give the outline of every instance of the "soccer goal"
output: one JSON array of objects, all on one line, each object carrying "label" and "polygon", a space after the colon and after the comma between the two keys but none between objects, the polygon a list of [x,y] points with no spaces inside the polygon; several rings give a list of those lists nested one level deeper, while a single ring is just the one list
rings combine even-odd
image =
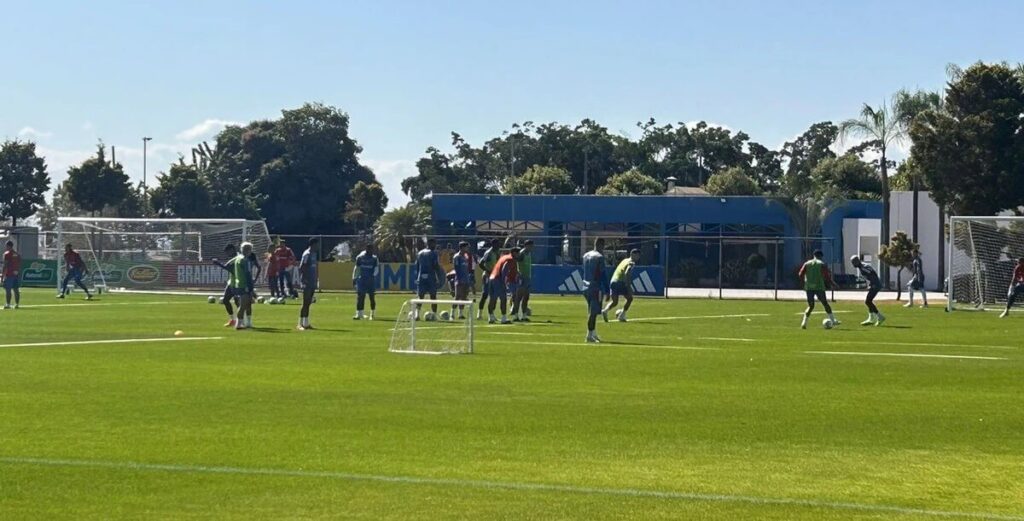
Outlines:
[{"label": "soccer goal", "polygon": [[[474,338],[474,319],[475,307],[473,301],[447,300],[426,300],[412,299],[404,303],[398,315],[392,335],[389,351],[397,353],[416,354],[468,354],[473,352]],[[438,306],[436,313],[431,309],[434,305]]]},{"label": "soccer goal", "polygon": [[1017,259],[1024,257],[1024,217],[951,217],[949,226],[950,242],[949,257],[948,310],[960,309],[980,310],[1005,306],[1009,286]]},{"label": "soccer goal", "polygon": [[197,290],[223,287],[228,273],[211,263],[212,259],[224,259],[224,247],[229,244],[239,245],[243,242],[251,242],[255,253],[261,260],[272,244],[264,221],[232,219],[165,219],[62,217],[57,220],[55,244],[50,245],[47,255],[57,259],[59,275],[65,273],[64,248],[70,244],[81,256],[90,271],[85,283],[101,290],[114,289],[173,291]]}]

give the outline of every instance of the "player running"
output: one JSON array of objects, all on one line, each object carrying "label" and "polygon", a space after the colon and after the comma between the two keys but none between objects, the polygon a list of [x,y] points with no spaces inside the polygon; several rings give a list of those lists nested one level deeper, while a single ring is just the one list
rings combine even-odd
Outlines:
[{"label": "player running", "polygon": [[[436,250],[437,246],[436,239],[430,237],[425,248],[418,252],[416,260],[416,274],[418,298],[423,299],[428,295],[432,301],[437,299],[437,291],[440,281],[444,280],[446,275],[441,266],[438,254]],[[414,319],[419,320],[421,304],[416,304]],[[432,303],[431,309],[436,315],[437,305]]]},{"label": "player running", "polygon": [[20,276],[21,256],[15,251],[13,241],[7,241],[5,244],[5,250],[2,259],[2,263],[3,267],[0,271],[0,275],[5,293],[5,304],[3,309],[12,309],[12,295],[14,300],[13,308],[17,310],[20,306]]},{"label": "player running", "polygon": [[913,253],[912,268],[913,277],[907,285],[908,291],[908,301],[903,307],[913,307],[914,303],[914,290],[920,291],[923,302],[921,308],[928,308],[927,294],[924,285],[925,279],[923,269],[923,264],[919,247],[915,245]]},{"label": "player running", "polygon": [[850,260],[852,266],[858,270],[860,274],[868,283],[868,292],[865,300],[865,304],[869,312],[867,319],[860,324],[863,326],[872,325],[879,326],[886,320],[885,316],[881,314],[877,307],[874,303],[874,299],[881,290],[881,283],[877,272],[872,266],[863,263],[859,255],[853,255]]},{"label": "player running", "polygon": [[[291,268],[294,264],[296,260],[294,252],[286,245],[285,241],[279,239],[278,245],[273,254],[277,257],[278,267],[279,296],[289,296],[294,299],[298,296],[294,288]],[[287,285],[287,293],[284,291]]]},{"label": "player running", "polygon": [[602,310],[602,315],[605,322],[609,322],[608,312],[613,308],[618,305],[619,297],[624,297],[625,301],[622,309],[616,311],[615,315],[618,321],[623,322],[627,322],[627,314],[633,301],[632,280],[632,273],[640,257],[640,250],[634,249],[630,251],[630,255],[619,263],[611,278],[610,289],[611,300]]},{"label": "player running", "polygon": [[1004,318],[1008,316],[1012,307],[1021,293],[1024,293],[1024,258],[1019,258],[1015,267],[1009,288],[1008,293],[1006,308],[1000,316],[1000,318]]},{"label": "player running", "polygon": [[477,316],[477,320],[482,319],[482,314],[487,304],[488,297],[490,296],[490,275],[500,255],[501,245],[501,240],[497,238],[491,240],[490,246],[484,253],[479,260],[478,265],[482,274],[482,294],[479,305]]},{"label": "player running", "polygon": [[510,322],[507,316],[507,302],[509,286],[518,280],[518,267],[517,258],[520,252],[519,248],[512,248],[510,252],[498,258],[490,274],[488,291],[490,296],[488,312],[489,316],[488,323],[493,324],[497,322],[494,312],[500,300],[501,318],[501,324],[509,324]]},{"label": "player running", "polygon": [[586,343],[601,343],[600,339],[596,333],[597,316],[601,314],[602,294],[608,294],[608,284],[605,274],[605,256],[601,253],[605,246],[605,241],[602,237],[595,240],[595,248],[583,256],[583,293],[588,306],[588,319],[587,323],[588,333]]},{"label": "player running", "polygon": [[302,301],[299,322],[297,329],[301,331],[315,329],[311,326],[309,317],[310,311],[310,307],[313,301],[315,292],[318,286],[318,253],[319,239],[315,237],[308,240],[308,247],[302,254],[298,269],[301,282],[303,286]]},{"label": "player running", "polygon": [[[454,254],[452,260],[454,270],[454,299],[463,301],[468,299],[472,278],[471,257],[469,250],[469,243],[464,241],[459,243],[459,251]],[[453,305],[451,315],[454,319],[457,308],[459,320],[465,320],[465,305]]]},{"label": "player running", "polygon": [[808,320],[815,307],[815,299],[821,302],[829,319],[836,325],[841,324],[835,317],[826,295],[826,288],[832,285],[832,279],[828,268],[822,260],[824,253],[820,250],[814,250],[813,258],[804,263],[800,269],[798,275],[803,280],[808,306],[804,313],[801,324],[801,329],[806,329]]},{"label": "player running", "polygon": [[69,292],[69,284],[72,279],[77,286],[84,290],[86,294],[86,300],[91,300],[92,296],[82,280],[82,277],[88,274],[86,265],[80,254],[75,250],[71,244],[67,244],[65,248],[64,258],[66,269],[66,273],[61,286],[61,291],[56,298],[63,299]]},{"label": "player running", "polygon": [[[252,327],[252,296],[254,289],[254,281],[251,270],[251,263],[248,258],[252,253],[253,247],[251,243],[245,242],[241,246],[241,251],[224,264],[214,258],[213,263],[229,272],[228,288],[225,293],[224,301],[226,308],[230,310],[229,302],[233,299],[237,299],[238,309],[234,326],[237,331]],[[233,246],[229,245],[224,252],[231,252],[235,251]]]},{"label": "player running", "polygon": [[371,243],[366,246],[365,250],[356,257],[353,272],[353,284],[357,293],[356,313],[353,319],[360,320],[364,318],[365,300],[369,298],[370,305],[369,320],[374,320],[376,307],[375,294],[376,278],[379,272],[379,260],[375,253],[375,245]]}]

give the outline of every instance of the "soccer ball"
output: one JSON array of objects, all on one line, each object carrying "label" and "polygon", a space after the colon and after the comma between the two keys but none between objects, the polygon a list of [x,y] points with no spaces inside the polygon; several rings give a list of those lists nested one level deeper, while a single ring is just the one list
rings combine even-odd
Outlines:
[{"label": "soccer ball", "polygon": [[225,298],[221,297],[218,299],[218,303],[220,304],[224,304],[224,299]]},{"label": "soccer ball", "polygon": [[430,311],[431,312],[427,312],[424,316],[424,320],[430,322],[431,322],[435,321],[437,317],[436,316],[434,312]]},{"label": "soccer ball", "polygon": [[440,314],[440,319],[443,321],[449,321],[451,317],[450,318],[450,313],[447,311],[442,311]]},{"label": "soccer ball", "polygon": [[416,320],[416,316],[415,311],[411,311],[408,313],[408,317],[410,321],[412,321]]},{"label": "soccer ball", "polygon": [[215,304],[217,301],[217,297],[213,296],[209,296],[207,300],[209,304]]},{"label": "soccer ball", "polygon": [[834,325],[834,324],[832,320],[828,318],[825,318],[822,323],[823,328],[827,330],[833,329]]},{"label": "soccer ball", "polygon": [[261,296],[257,298],[257,302],[261,304],[265,302],[266,299],[263,297]]}]

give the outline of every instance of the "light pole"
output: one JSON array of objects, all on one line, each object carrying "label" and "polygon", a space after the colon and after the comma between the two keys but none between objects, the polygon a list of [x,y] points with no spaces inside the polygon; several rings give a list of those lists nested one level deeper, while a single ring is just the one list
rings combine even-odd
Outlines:
[{"label": "light pole", "polygon": [[143,137],[143,173],[143,206],[146,203],[148,194],[147,171],[147,148],[148,142],[153,139],[150,137]]}]

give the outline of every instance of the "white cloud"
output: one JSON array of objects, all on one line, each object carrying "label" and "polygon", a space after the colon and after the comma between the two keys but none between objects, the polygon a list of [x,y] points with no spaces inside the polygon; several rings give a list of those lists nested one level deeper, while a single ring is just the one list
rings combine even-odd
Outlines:
[{"label": "white cloud", "polygon": [[373,170],[378,181],[384,189],[389,201],[388,208],[394,208],[405,205],[411,199],[401,191],[401,182],[406,178],[418,175],[414,160],[386,160],[360,159],[361,163]]},{"label": "white cloud", "polygon": [[227,126],[240,124],[232,121],[217,119],[207,119],[195,125],[176,134],[175,138],[179,141],[186,141],[190,142],[212,136]]},{"label": "white cloud", "polygon": [[18,133],[18,137],[23,137],[39,139],[44,139],[49,138],[53,136],[53,132],[41,131],[29,126],[25,126]]}]

